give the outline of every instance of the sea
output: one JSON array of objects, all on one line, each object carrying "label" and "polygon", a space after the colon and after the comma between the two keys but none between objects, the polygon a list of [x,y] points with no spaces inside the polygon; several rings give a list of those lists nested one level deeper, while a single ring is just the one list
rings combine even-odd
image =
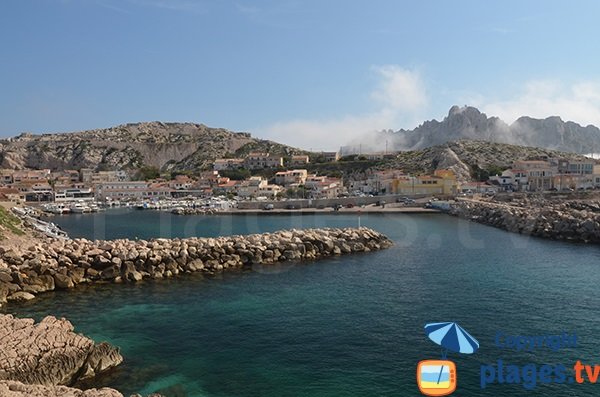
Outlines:
[{"label": "sea", "polygon": [[[376,252],[329,258],[312,262],[295,262],[251,268],[209,277],[198,274],[132,284],[86,286],[72,290],[47,293],[28,303],[1,309],[23,317],[42,318],[48,314],[70,319],[78,331],[98,341],[107,341],[120,347],[125,362],[118,368],[81,387],[112,386],[127,395],[159,392],[166,396],[255,397],[307,396],[330,397],[355,396],[419,396],[417,366],[421,360],[440,360],[443,356],[455,364],[456,396],[579,396],[600,395],[600,384],[577,383],[573,367],[577,361],[593,366],[600,363],[600,247],[553,241],[511,233],[441,214],[319,214],[178,216],[166,212],[119,209],[96,214],[58,216],[51,219],[73,236],[97,239],[208,236],[256,233],[293,228],[366,226],[386,234],[395,242],[392,248]],[[446,351],[429,339],[423,326],[435,322],[456,322],[479,342],[479,350],[470,355]],[[566,335],[576,336],[576,343],[557,346],[549,343],[517,348],[519,340],[555,341]],[[566,368],[563,381],[548,369],[561,365]]]}]

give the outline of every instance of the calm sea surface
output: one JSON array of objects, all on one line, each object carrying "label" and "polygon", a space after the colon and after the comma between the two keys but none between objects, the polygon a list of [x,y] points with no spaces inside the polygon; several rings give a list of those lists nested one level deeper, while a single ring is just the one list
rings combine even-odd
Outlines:
[{"label": "calm sea surface", "polygon": [[[311,262],[262,267],[212,278],[195,275],[132,285],[83,287],[74,291],[50,293],[30,304],[8,308],[20,316],[42,317],[48,314],[68,317],[78,330],[98,341],[106,340],[121,347],[125,360],[123,366],[93,384],[115,387],[126,393],[162,391],[166,396],[278,396],[419,396],[414,374],[419,360],[440,358],[440,349],[422,332],[425,322],[456,321],[480,341],[481,349],[471,356],[450,353],[448,358],[456,362],[458,374],[457,396],[577,396],[600,395],[600,385],[539,385],[531,391],[519,385],[496,384],[480,389],[480,366],[503,358],[504,364],[563,364],[570,368],[578,358],[589,364],[600,363],[600,248],[563,243],[517,235],[443,215],[363,215],[360,223],[387,234],[396,244],[389,250]],[[160,212],[117,210],[97,215],[70,215],[53,219],[72,235],[91,238],[208,236],[254,233],[289,228],[358,225],[357,215],[211,216],[175,216]],[[521,353],[496,347],[493,340],[498,331],[514,335],[536,335],[577,333],[578,347],[553,351],[546,349]]]}]

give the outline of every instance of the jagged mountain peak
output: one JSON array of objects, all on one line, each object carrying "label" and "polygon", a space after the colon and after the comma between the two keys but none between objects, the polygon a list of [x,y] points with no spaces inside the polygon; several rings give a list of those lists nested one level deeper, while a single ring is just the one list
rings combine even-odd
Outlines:
[{"label": "jagged mountain peak", "polygon": [[565,121],[559,116],[552,116],[542,119],[538,119],[527,116],[520,117],[510,125],[495,116],[489,117],[475,107],[465,105],[461,107],[456,105],[450,108],[447,116],[441,121],[433,120],[427,121],[412,130],[400,130],[390,135],[395,149],[406,150],[420,149],[463,139],[469,139],[546,148],[578,153],[589,153],[591,147],[600,147],[600,131],[597,127],[590,125],[584,127],[575,122]]}]

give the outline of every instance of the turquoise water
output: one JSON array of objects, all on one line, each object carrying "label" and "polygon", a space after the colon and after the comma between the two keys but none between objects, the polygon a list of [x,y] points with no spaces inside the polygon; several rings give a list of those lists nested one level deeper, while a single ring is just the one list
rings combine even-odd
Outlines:
[{"label": "turquoise water", "polygon": [[[480,389],[480,365],[503,359],[507,363],[563,364],[570,368],[578,358],[589,364],[599,363],[600,297],[600,248],[524,237],[442,215],[362,215],[361,223],[387,234],[396,242],[393,248],[379,252],[328,259],[313,263],[299,263],[265,267],[209,278],[196,275],[132,285],[86,287],[75,291],[50,293],[33,304],[10,308],[19,315],[39,318],[46,314],[69,317],[80,333],[121,346],[125,361],[121,368],[98,380],[95,385],[109,385],[126,393],[162,391],[168,396],[420,396],[414,378],[419,360],[440,358],[440,349],[426,338],[422,328],[427,322],[456,321],[480,341],[481,349],[471,356],[449,353],[448,358],[456,363],[458,383],[457,396],[583,396],[600,394],[600,385],[539,385],[532,391],[518,385],[496,384]],[[293,227],[356,226],[356,215],[237,217],[174,217],[154,212],[117,211],[106,215],[54,218],[73,235],[89,235],[93,225],[106,224],[105,237],[199,234],[206,235],[257,232]],[[548,349],[519,353],[494,347],[494,338],[498,330],[514,335],[537,335],[577,332],[579,346],[554,352]]]}]

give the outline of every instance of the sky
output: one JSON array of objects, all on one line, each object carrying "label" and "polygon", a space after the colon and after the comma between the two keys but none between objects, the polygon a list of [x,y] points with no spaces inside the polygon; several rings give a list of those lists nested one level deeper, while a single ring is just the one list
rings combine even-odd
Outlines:
[{"label": "sky", "polygon": [[25,132],[64,132],[108,127],[131,122],[159,120],[202,123],[214,127],[221,127],[313,150],[333,150],[350,141],[382,129],[413,128],[427,119],[442,119],[452,105],[471,105],[510,123],[522,115],[541,118],[555,115],[584,124],[600,124],[600,54],[596,43],[600,35],[600,1],[507,0],[489,1],[317,0],[1,0],[0,5],[0,136],[6,137]]}]

